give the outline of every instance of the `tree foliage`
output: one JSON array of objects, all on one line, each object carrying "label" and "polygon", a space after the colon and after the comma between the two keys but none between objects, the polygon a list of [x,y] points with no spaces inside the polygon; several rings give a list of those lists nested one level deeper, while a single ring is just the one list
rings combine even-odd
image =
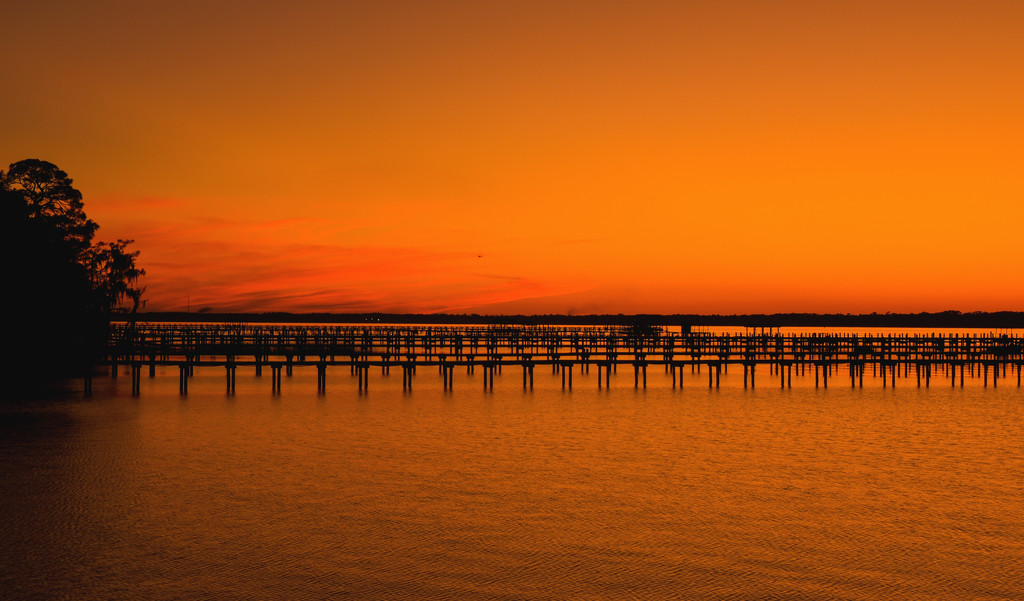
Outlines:
[{"label": "tree foliage", "polygon": [[[122,310],[134,311],[141,305],[143,290],[138,281],[146,273],[135,264],[139,252],[128,250],[132,240],[118,240],[112,243],[92,242],[98,225],[86,216],[82,196],[66,173],[51,163],[33,158],[11,164],[7,171],[0,171],[0,225],[6,263],[7,301],[15,337],[28,353],[46,353],[46,359],[66,363],[87,362],[104,342],[110,312]],[[25,360],[44,360],[41,356]]]},{"label": "tree foliage", "polygon": [[86,254],[87,260],[86,264],[92,288],[101,304],[101,308],[107,311],[113,311],[121,301],[130,301],[133,313],[140,306],[143,289],[134,285],[145,272],[136,266],[136,259],[140,253],[136,251],[130,252],[126,250],[133,240],[119,240],[111,244],[100,242],[92,246]]},{"label": "tree foliage", "polygon": [[36,159],[27,159],[10,165],[9,170],[5,173],[0,170],[0,184],[9,190],[19,193],[24,201],[29,217],[45,221],[55,232],[59,232],[66,240],[85,250],[99,226],[86,217],[81,193],[73,187],[71,178],[54,164]]}]

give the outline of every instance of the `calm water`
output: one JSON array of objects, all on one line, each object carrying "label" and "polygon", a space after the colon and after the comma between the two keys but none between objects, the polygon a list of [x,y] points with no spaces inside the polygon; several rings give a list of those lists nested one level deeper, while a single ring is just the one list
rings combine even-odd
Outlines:
[{"label": "calm water", "polygon": [[83,399],[77,387],[42,401],[1,404],[0,598],[24,599],[1024,599],[1024,392],[1007,381],[994,390],[969,379],[963,390],[935,377],[930,389],[917,389],[913,377],[892,390],[869,378],[855,391],[838,375],[827,390],[815,389],[812,374],[781,391],[768,372],[759,373],[756,391],[742,388],[742,371],[730,373],[718,391],[708,391],[705,377],[688,376],[683,391],[673,390],[667,375],[653,369],[648,390],[633,390],[631,369],[620,371],[609,390],[596,389],[596,372],[576,377],[573,392],[562,392],[560,378],[538,368],[534,392],[522,392],[520,371],[507,368],[490,394],[482,392],[481,376],[456,371],[455,392],[444,394],[436,371],[421,369],[412,393],[401,392],[401,372],[371,377],[369,394],[360,395],[347,369],[329,370],[327,395],[316,395],[315,370],[297,370],[278,397],[270,393],[270,378],[239,370],[236,396],[225,396],[222,368],[198,369],[187,398],[178,397],[176,368],[144,380],[140,398],[131,398],[129,378],[96,379],[94,397]]}]

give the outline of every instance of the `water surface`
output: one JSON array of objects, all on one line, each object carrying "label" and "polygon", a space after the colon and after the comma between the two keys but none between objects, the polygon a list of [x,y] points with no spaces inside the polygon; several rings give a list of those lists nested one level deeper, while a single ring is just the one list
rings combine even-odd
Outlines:
[{"label": "water surface", "polygon": [[813,375],[794,379],[793,389],[780,390],[774,377],[759,372],[756,389],[743,389],[741,372],[727,375],[720,390],[708,390],[706,377],[687,374],[683,390],[673,390],[668,376],[652,368],[647,389],[634,390],[631,369],[614,376],[611,389],[597,390],[596,373],[576,375],[573,391],[562,391],[560,377],[538,368],[533,392],[523,392],[519,370],[506,368],[491,392],[483,392],[480,375],[457,370],[453,392],[444,393],[437,371],[422,368],[411,393],[401,391],[401,373],[371,376],[369,394],[360,394],[347,368],[330,369],[326,396],[316,395],[315,369],[297,369],[278,396],[271,393],[269,376],[238,371],[236,395],[226,396],[223,368],[199,368],[185,398],[178,395],[176,367],[143,379],[140,397],[131,397],[129,378],[97,378],[92,398],[83,398],[76,382],[45,399],[0,405],[3,486],[0,490],[0,593],[11,599],[877,599],[1024,599],[1024,390],[1006,384],[994,389],[969,378],[962,390],[934,377],[930,389],[918,389],[912,376],[891,389],[868,377],[862,390],[836,375],[829,389],[815,389]]}]

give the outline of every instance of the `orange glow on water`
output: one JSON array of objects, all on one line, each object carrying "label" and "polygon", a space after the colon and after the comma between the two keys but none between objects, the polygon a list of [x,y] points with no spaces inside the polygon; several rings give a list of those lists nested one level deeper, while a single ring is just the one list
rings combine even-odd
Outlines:
[{"label": "orange glow on water", "polygon": [[196,309],[268,311],[678,312],[1019,310],[1024,288],[1009,272],[1021,257],[1016,233],[1024,215],[1019,143],[1024,133],[1024,40],[1018,35],[1024,7],[1017,2],[985,2],[956,6],[911,2],[865,2],[843,7],[813,2],[726,2],[700,6],[655,2],[626,6],[574,2],[428,6],[414,2],[360,4],[307,2],[286,10],[271,2],[251,2],[242,14],[230,5],[114,8],[66,2],[57,10],[24,4],[8,9],[11,35],[0,41],[0,64],[19,90],[0,99],[7,121],[0,163],[36,156],[56,163],[74,177],[103,238],[134,237],[148,273],[148,310]]}]

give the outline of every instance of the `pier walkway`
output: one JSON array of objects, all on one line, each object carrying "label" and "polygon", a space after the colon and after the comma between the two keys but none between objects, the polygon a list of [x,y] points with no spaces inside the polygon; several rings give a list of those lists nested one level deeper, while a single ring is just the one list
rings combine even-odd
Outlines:
[{"label": "pier walkway", "polygon": [[[482,371],[484,390],[493,390],[495,374],[507,368],[521,371],[523,389],[533,388],[535,367],[561,375],[562,388],[573,389],[573,374],[597,370],[596,387],[610,387],[612,373],[633,368],[633,386],[646,388],[648,368],[660,367],[671,374],[673,388],[693,385],[719,386],[724,371],[743,369],[744,386],[756,387],[758,373],[768,373],[774,386],[792,387],[792,377],[813,371],[816,386],[827,387],[838,379],[854,387],[863,387],[866,372],[886,386],[896,386],[899,380],[911,380],[918,386],[932,386],[932,379],[942,379],[946,386],[964,386],[965,378],[982,378],[986,387],[1011,377],[1019,388],[1024,357],[1024,338],[1005,335],[904,335],[870,336],[850,334],[782,335],[774,332],[751,335],[673,332],[657,327],[456,326],[350,326],[211,324],[114,324],[105,363],[114,378],[123,370],[131,374],[133,394],[139,394],[143,370],[155,378],[157,366],[177,366],[180,392],[184,395],[196,367],[223,367],[227,392],[233,393],[237,368],[252,369],[258,377],[269,369],[272,390],[279,393],[283,376],[291,376],[296,368],[317,369],[317,390],[326,391],[329,371],[342,370],[357,378],[359,391],[369,390],[371,371],[387,375],[394,369],[402,372],[403,388],[411,390],[419,369],[438,369],[445,390],[454,387],[456,370]],[[85,375],[85,391],[91,393],[92,375]]]}]

